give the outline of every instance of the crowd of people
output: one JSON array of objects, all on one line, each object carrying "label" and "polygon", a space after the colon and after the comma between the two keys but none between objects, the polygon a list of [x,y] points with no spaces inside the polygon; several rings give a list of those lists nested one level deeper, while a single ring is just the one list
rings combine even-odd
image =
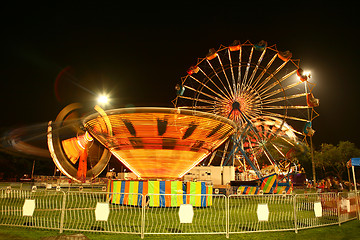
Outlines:
[{"label": "crowd of people", "polygon": [[353,189],[353,184],[347,181],[340,181],[338,178],[334,177],[327,177],[327,178],[317,181],[315,185],[311,182],[310,181],[307,183],[307,187],[309,188],[313,188],[315,187],[318,193],[325,192],[334,192],[345,191],[349,191]]}]

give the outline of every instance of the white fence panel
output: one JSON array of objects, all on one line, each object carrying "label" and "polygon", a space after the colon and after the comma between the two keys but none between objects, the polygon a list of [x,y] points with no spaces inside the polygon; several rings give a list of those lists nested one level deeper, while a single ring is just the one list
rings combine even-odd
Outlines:
[{"label": "white fence panel", "polygon": [[64,230],[101,232],[124,233],[134,233],[141,234],[142,205],[142,195],[138,194],[110,193],[98,192],[94,193],[78,192],[66,192],[66,200],[64,226]]},{"label": "white fence panel", "polygon": [[297,228],[300,229],[309,228],[328,225],[337,224],[339,220],[338,215],[338,195],[335,193],[315,193],[313,194],[303,194],[295,195],[296,208]]},{"label": "white fence panel", "polygon": [[229,195],[229,233],[257,232],[264,231],[295,230],[294,221],[294,197],[291,195]]},{"label": "white fence panel", "polygon": [[338,201],[339,220],[339,224],[343,222],[349,221],[357,218],[357,205],[356,201],[357,201],[355,192],[339,192],[338,195],[339,203]]},{"label": "white fence panel", "polygon": [[[182,195],[172,194],[148,194],[146,197],[146,203],[144,207],[144,234],[226,234],[227,230],[227,199],[225,195],[197,194],[186,194]],[[169,203],[171,200],[176,201],[176,205]]]},{"label": "white fence panel", "polygon": [[30,191],[15,190],[6,189],[8,190],[0,190],[0,204],[1,208],[0,217],[0,225],[17,226],[24,226],[48,229],[60,229],[61,225],[61,216],[64,196],[63,192]]}]

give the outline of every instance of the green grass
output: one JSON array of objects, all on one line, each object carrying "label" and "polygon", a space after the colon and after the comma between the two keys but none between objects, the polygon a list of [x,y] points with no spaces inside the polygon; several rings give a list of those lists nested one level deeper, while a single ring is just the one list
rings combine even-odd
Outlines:
[{"label": "green grass", "polygon": [[[293,231],[275,232],[252,233],[234,234],[230,234],[230,239],[263,240],[275,239],[282,240],[286,240],[290,239],[295,240],[313,240],[324,239],[331,240],[360,239],[360,221],[355,220],[343,224],[339,227],[338,225],[311,229],[301,230],[297,234]],[[51,236],[57,236],[62,235],[55,231],[24,228],[0,226],[0,239],[31,240]],[[193,239],[204,240],[204,238],[211,240],[226,239],[224,234],[220,235],[145,235],[145,239]],[[85,231],[84,235],[91,239],[102,240],[109,240],[136,239],[140,239],[140,235],[118,234],[89,233]],[[67,231],[63,234],[73,234],[74,232]]]},{"label": "green grass", "polygon": [[[261,196],[250,196],[229,198],[230,218],[229,228],[231,232],[239,232],[260,231],[276,229],[294,229],[294,214],[292,197],[265,195]],[[123,206],[111,203],[108,221],[95,221],[95,209],[97,202],[106,202],[106,193],[94,194],[86,193],[67,194],[64,226],[64,230],[73,230],[96,231],[101,230],[105,232],[127,232],[140,233],[142,208],[138,207]],[[180,224],[178,216],[179,208],[166,208],[146,207],[145,212],[145,233],[202,233],[207,232],[224,233],[226,229],[226,212],[225,197],[213,197],[212,206],[204,208],[194,208],[194,215],[193,224]],[[17,209],[17,214],[10,213],[0,215],[0,223],[4,224],[29,225],[36,227],[55,228],[60,228],[61,205],[63,194],[54,192],[37,192],[30,195],[37,195],[30,198],[37,198],[37,205],[33,217],[22,217],[21,212],[25,197],[20,198],[16,195],[9,198],[6,194],[0,200],[1,206],[10,206]],[[316,200],[310,197],[300,200],[297,207],[298,211],[297,218],[299,228],[327,224],[336,223],[338,218],[331,213],[320,218],[315,218],[314,212],[310,205]],[[257,222],[257,208],[259,203],[267,203],[269,210],[269,221]]]},{"label": "green grass", "polygon": [[[301,230],[298,235],[293,232],[282,232],[248,233],[254,231],[276,229],[294,229],[294,203],[291,196],[278,196],[264,195],[262,196],[245,196],[229,198],[230,218],[230,232],[247,232],[240,234],[231,234],[230,238],[239,239],[263,239],[270,236],[274,239],[298,239],[300,235],[305,239],[318,239],[326,236],[330,239],[356,239],[357,235],[352,234],[350,229],[359,230],[359,221],[353,221],[345,224],[341,227],[336,226],[318,228],[307,230]],[[131,238],[138,239],[140,235],[98,233],[97,230],[116,232],[140,232],[141,222],[141,208],[137,207],[121,206],[117,204],[112,204],[108,221],[96,221],[94,211],[97,202],[106,202],[106,193],[93,194],[89,193],[67,193],[66,198],[66,206],[64,228],[65,234],[70,234],[72,229],[85,230],[84,234],[91,239],[127,239]],[[226,218],[225,197],[214,197],[211,207],[201,208],[194,208],[194,215],[193,224],[180,224],[178,218],[179,208],[164,208],[148,207],[144,210],[146,214],[145,223],[145,233],[159,232],[168,233],[219,232],[224,234],[226,225]],[[0,223],[23,225],[28,223],[33,226],[58,228],[60,221],[60,215],[63,194],[55,192],[28,193],[32,196],[3,195],[0,200],[0,205],[14,207],[21,211],[25,198],[37,198],[36,209],[32,218],[27,217],[25,221],[21,214],[0,214]],[[327,216],[324,209],[324,216],[320,218],[315,218],[312,204],[322,198],[312,195],[299,198],[296,202],[298,211],[298,227],[305,227],[317,225],[336,223],[338,219],[331,213]],[[0,239],[38,239],[42,237],[58,235],[58,230],[41,230],[30,228],[15,228],[0,226]],[[146,234],[146,239],[166,239],[170,238],[179,239],[203,239],[205,235],[152,235]],[[258,222],[256,211],[259,203],[267,203],[270,211],[268,222]],[[210,239],[225,239],[225,234],[211,235]],[[314,234],[318,238],[311,238]],[[337,231],[342,233],[338,236]],[[309,231],[312,234],[306,235]],[[333,235],[329,234],[333,230]]]}]

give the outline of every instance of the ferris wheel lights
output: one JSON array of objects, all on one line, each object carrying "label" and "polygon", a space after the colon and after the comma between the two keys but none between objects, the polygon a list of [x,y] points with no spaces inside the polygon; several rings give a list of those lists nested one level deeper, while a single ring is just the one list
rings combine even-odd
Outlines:
[{"label": "ferris wheel lights", "polygon": [[303,133],[307,136],[313,137],[312,136],[314,135],[315,131],[316,130],[312,129],[312,122],[308,121],[309,122],[306,122],[304,126]]},{"label": "ferris wheel lights", "polygon": [[194,73],[198,73],[199,71],[199,67],[197,66],[191,66],[187,71],[188,74],[191,75]]},{"label": "ferris wheel lights", "polygon": [[307,105],[310,107],[318,107],[319,105],[319,99],[315,98],[313,94],[312,93],[308,93],[306,97],[307,101]]},{"label": "ferris wheel lights", "polygon": [[292,53],[291,52],[287,50],[288,51],[280,52],[279,50],[278,54],[277,54],[280,59],[286,62],[290,60],[292,56]]},{"label": "ferris wheel lights", "polygon": [[214,48],[210,48],[212,49],[209,49],[209,53],[207,54],[206,59],[210,61],[211,60],[217,57],[217,53],[215,49]]},{"label": "ferris wheel lights", "polygon": [[178,96],[182,96],[184,94],[185,88],[185,87],[179,84],[178,83],[175,87],[176,92]]},{"label": "ferris wheel lights", "polygon": [[259,43],[254,45],[255,50],[259,51],[263,51],[265,50],[267,46],[267,42],[263,40],[262,39]]},{"label": "ferris wheel lights", "polygon": [[299,68],[297,71],[297,75],[299,79],[299,80],[303,82],[309,80],[307,79],[311,78],[311,72],[309,71],[304,71],[303,69]]},{"label": "ferris wheel lights", "polygon": [[240,42],[239,40],[234,40],[234,42],[229,46],[229,50],[232,51],[239,51],[241,47]]},{"label": "ferris wheel lights", "polygon": [[304,74],[306,76],[309,78],[311,78],[311,72],[309,71],[305,71]]},{"label": "ferris wheel lights", "polygon": [[240,45],[235,45],[237,46],[229,46],[229,50],[232,51],[239,51],[241,47]]},{"label": "ferris wheel lights", "polygon": [[[312,76],[310,72],[299,69],[298,60],[293,60],[291,51],[278,51],[275,45],[269,47],[265,40],[257,43],[235,41],[226,47],[222,45],[218,48],[210,49],[208,54],[203,58],[198,59],[197,64],[199,72],[195,75],[190,67],[187,76],[181,78],[181,83],[186,89],[183,95],[178,95],[174,107],[208,112],[225,117],[235,122],[238,126],[234,139],[242,144],[236,153],[234,159],[240,158],[240,163],[247,171],[245,160],[253,163],[252,169],[261,169],[258,160],[268,160],[273,167],[279,164],[279,169],[287,169],[288,163],[292,161],[292,156],[287,155],[290,149],[301,140],[297,135],[302,135],[304,140],[315,133],[311,126],[311,121],[318,116],[314,109],[319,103],[312,93],[314,85],[306,81]],[[228,147],[229,140],[222,148],[225,153],[232,154]],[[303,127],[309,121],[310,126]],[[226,158],[223,154],[222,161]],[[281,162],[276,163],[280,158]]]}]

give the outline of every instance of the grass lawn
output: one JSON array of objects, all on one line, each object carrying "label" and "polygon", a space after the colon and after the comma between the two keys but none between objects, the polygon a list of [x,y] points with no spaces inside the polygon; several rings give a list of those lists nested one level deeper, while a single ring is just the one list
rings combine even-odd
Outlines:
[{"label": "grass lawn", "polygon": [[[267,239],[280,239],[278,240],[287,239],[298,240],[324,239],[328,240],[347,239],[360,239],[360,221],[354,220],[343,224],[339,227],[338,225],[311,229],[301,230],[297,233],[288,231],[284,232],[247,233],[241,234],[230,234],[230,239],[262,240]],[[0,226],[0,239],[9,239],[22,240],[39,239],[50,236],[56,236],[60,235],[57,231],[33,229],[28,228],[12,227]],[[197,239],[202,240],[205,238],[209,240],[226,239],[224,235],[145,235],[145,239]],[[84,235],[91,239],[102,239],[107,240],[120,239],[140,239],[140,235],[117,234],[89,233],[85,232]],[[72,232],[65,231],[64,234],[71,234]]]},{"label": "grass lawn", "polygon": [[[145,210],[145,233],[161,232],[168,233],[218,232],[225,233],[227,207],[228,203],[230,220],[229,228],[230,232],[236,232],[243,231],[247,233],[239,234],[230,234],[230,239],[299,239],[303,240],[312,239],[330,240],[335,239],[360,239],[360,221],[355,220],[344,224],[340,227],[338,225],[304,230],[300,230],[298,234],[292,231],[276,232],[251,233],[247,231],[255,231],[273,229],[290,229],[294,227],[294,203],[296,203],[298,228],[326,224],[330,224],[338,221],[336,205],[332,206],[334,198],[329,195],[329,197],[312,195],[306,196],[298,196],[294,202],[293,196],[279,196],[265,195],[263,196],[237,196],[229,198],[227,202],[223,196],[213,197],[209,206],[205,208],[194,208],[194,215],[193,224],[180,224],[178,214],[179,208],[162,208],[147,206]],[[64,220],[64,234],[80,233],[71,230],[85,230],[84,235],[91,239],[140,239],[140,234],[114,234],[95,232],[88,232],[100,229],[104,231],[119,232],[140,232],[142,211],[141,207],[126,206],[115,204],[110,204],[110,212],[108,221],[95,221],[95,208],[98,202],[108,202],[106,193],[67,193],[64,199],[64,193],[52,191],[18,193],[13,190],[11,194],[3,194],[0,200],[0,204],[7,214],[0,214],[0,224],[30,225],[38,227],[59,228],[60,219],[63,200],[66,200]],[[44,237],[61,235],[55,230],[42,230],[30,228],[0,226],[0,239],[40,239]],[[213,235],[209,234],[195,235],[159,235],[145,234],[145,239],[213,239],[226,239],[224,234]],[[36,207],[33,217],[23,217],[21,213],[26,198],[36,199]],[[258,204],[265,204],[269,207],[269,221],[258,222],[257,212]],[[321,201],[324,206],[324,216],[320,218],[315,218],[314,205],[316,201]]]}]

